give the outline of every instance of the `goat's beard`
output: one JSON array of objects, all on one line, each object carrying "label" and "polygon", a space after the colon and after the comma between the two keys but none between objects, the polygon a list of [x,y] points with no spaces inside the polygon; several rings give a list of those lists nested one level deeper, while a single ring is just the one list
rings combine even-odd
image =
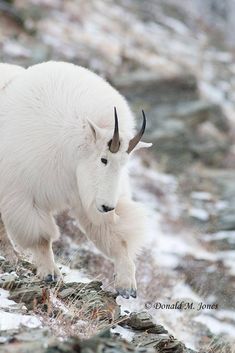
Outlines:
[{"label": "goat's beard", "polygon": [[93,202],[86,210],[86,215],[90,222],[97,226],[105,225],[106,224],[112,224],[116,223],[118,218],[119,218],[115,211],[115,209],[112,211],[105,213],[100,212],[97,208],[95,204],[95,202]]}]

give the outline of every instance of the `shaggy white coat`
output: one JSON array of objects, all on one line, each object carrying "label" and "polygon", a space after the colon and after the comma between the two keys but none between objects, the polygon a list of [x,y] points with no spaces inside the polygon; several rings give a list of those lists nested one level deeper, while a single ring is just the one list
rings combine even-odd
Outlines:
[{"label": "shaggy white coat", "polygon": [[[103,79],[86,69],[75,65],[61,62],[49,62],[33,66],[27,69],[12,65],[0,64],[0,210],[7,233],[13,243],[24,249],[28,248],[33,253],[40,277],[59,275],[59,271],[54,262],[52,242],[58,238],[59,231],[52,215],[70,207],[84,232],[104,254],[113,259],[116,273],[115,286],[127,298],[136,288],[134,258],[146,237],[145,230],[145,213],[142,207],[131,199],[131,194],[126,166],[129,156],[126,152],[130,140],[134,134],[134,118],[124,98]],[[114,106],[117,108],[121,143],[120,150],[116,154],[109,152],[108,143],[112,137],[114,125]],[[102,214],[99,210],[102,203],[116,208],[114,211]],[[108,162],[105,166],[100,158],[106,158]],[[145,147],[144,144],[139,143],[139,147]]]}]

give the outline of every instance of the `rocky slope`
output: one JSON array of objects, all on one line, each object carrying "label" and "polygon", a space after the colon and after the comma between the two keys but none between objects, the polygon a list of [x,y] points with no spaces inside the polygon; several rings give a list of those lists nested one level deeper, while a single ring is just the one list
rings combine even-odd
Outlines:
[{"label": "rocky slope", "polygon": [[[127,312],[121,316],[120,307],[115,301],[116,295],[101,288],[103,282],[93,281],[87,283],[77,282],[55,283],[50,285],[37,279],[34,274],[34,268],[29,262],[20,260],[14,266],[1,256],[1,269],[2,273],[0,277],[1,318],[0,323],[0,351],[9,353],[36,352],[40,353],[63,352],[115,352],[119,353],[130,352],[142,353],[159,352],[192,352],[165,330],[163,326],[154,323],[151,315],[146,312],[132,313]],[[132,337],[132,343],[129,343],[120,336],[119,329]],[[89,336],[88,331],[89,326],[92,331],[100,333],[87,339],[80,339],[81,335]],[[67,338],[67,333],[70,337],[72,331],[75,337]],[[75,338],[77,331],[80,335]]]}]

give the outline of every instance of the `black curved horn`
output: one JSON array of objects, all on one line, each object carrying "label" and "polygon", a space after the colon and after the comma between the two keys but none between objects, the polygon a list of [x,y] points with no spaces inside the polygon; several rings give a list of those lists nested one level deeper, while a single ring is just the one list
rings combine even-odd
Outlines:
[{"label": "black curved horn", "polygon": [[145,131],[146,125],[146,117],[144,111],[142,110],[143,119],[142,126],[139,132],[130,140],[129,145],[127,152],[129,154],[135,147],[139,142],[141,139]]},{"label": "black curved horn", "polygon": [[116,107],[114,107],[114,116],[115,120],[114,131],[113,136],[109,143],[109,150],[113,153],[117,153],[119,149],[120,143],[119,136],[119,132],[118,119]]}]

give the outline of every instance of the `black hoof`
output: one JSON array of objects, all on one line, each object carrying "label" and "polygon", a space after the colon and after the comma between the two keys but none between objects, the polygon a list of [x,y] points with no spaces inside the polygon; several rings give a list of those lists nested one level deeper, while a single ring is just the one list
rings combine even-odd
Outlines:
[{"label": "black hoof", "polygon": [[135,289],[131,289],[130,295],[132,296],[130,297],[136,298],[137,296],[137,291]]},{"label": "black hoof", "polygon": [[45,282],[49,282],[47,283],[55,281],[54,276],[53,276],[50,274],[49,274],[45,277],[44,281],[45,279]]},{"label": "black hoof", "polygon": [[137,293],[135,289],[126,289],[121,288],[117,289],[118,296],[119,295],[123,297],[123,298],[128,299],[131,297],[135,298],[137,297]]}]

